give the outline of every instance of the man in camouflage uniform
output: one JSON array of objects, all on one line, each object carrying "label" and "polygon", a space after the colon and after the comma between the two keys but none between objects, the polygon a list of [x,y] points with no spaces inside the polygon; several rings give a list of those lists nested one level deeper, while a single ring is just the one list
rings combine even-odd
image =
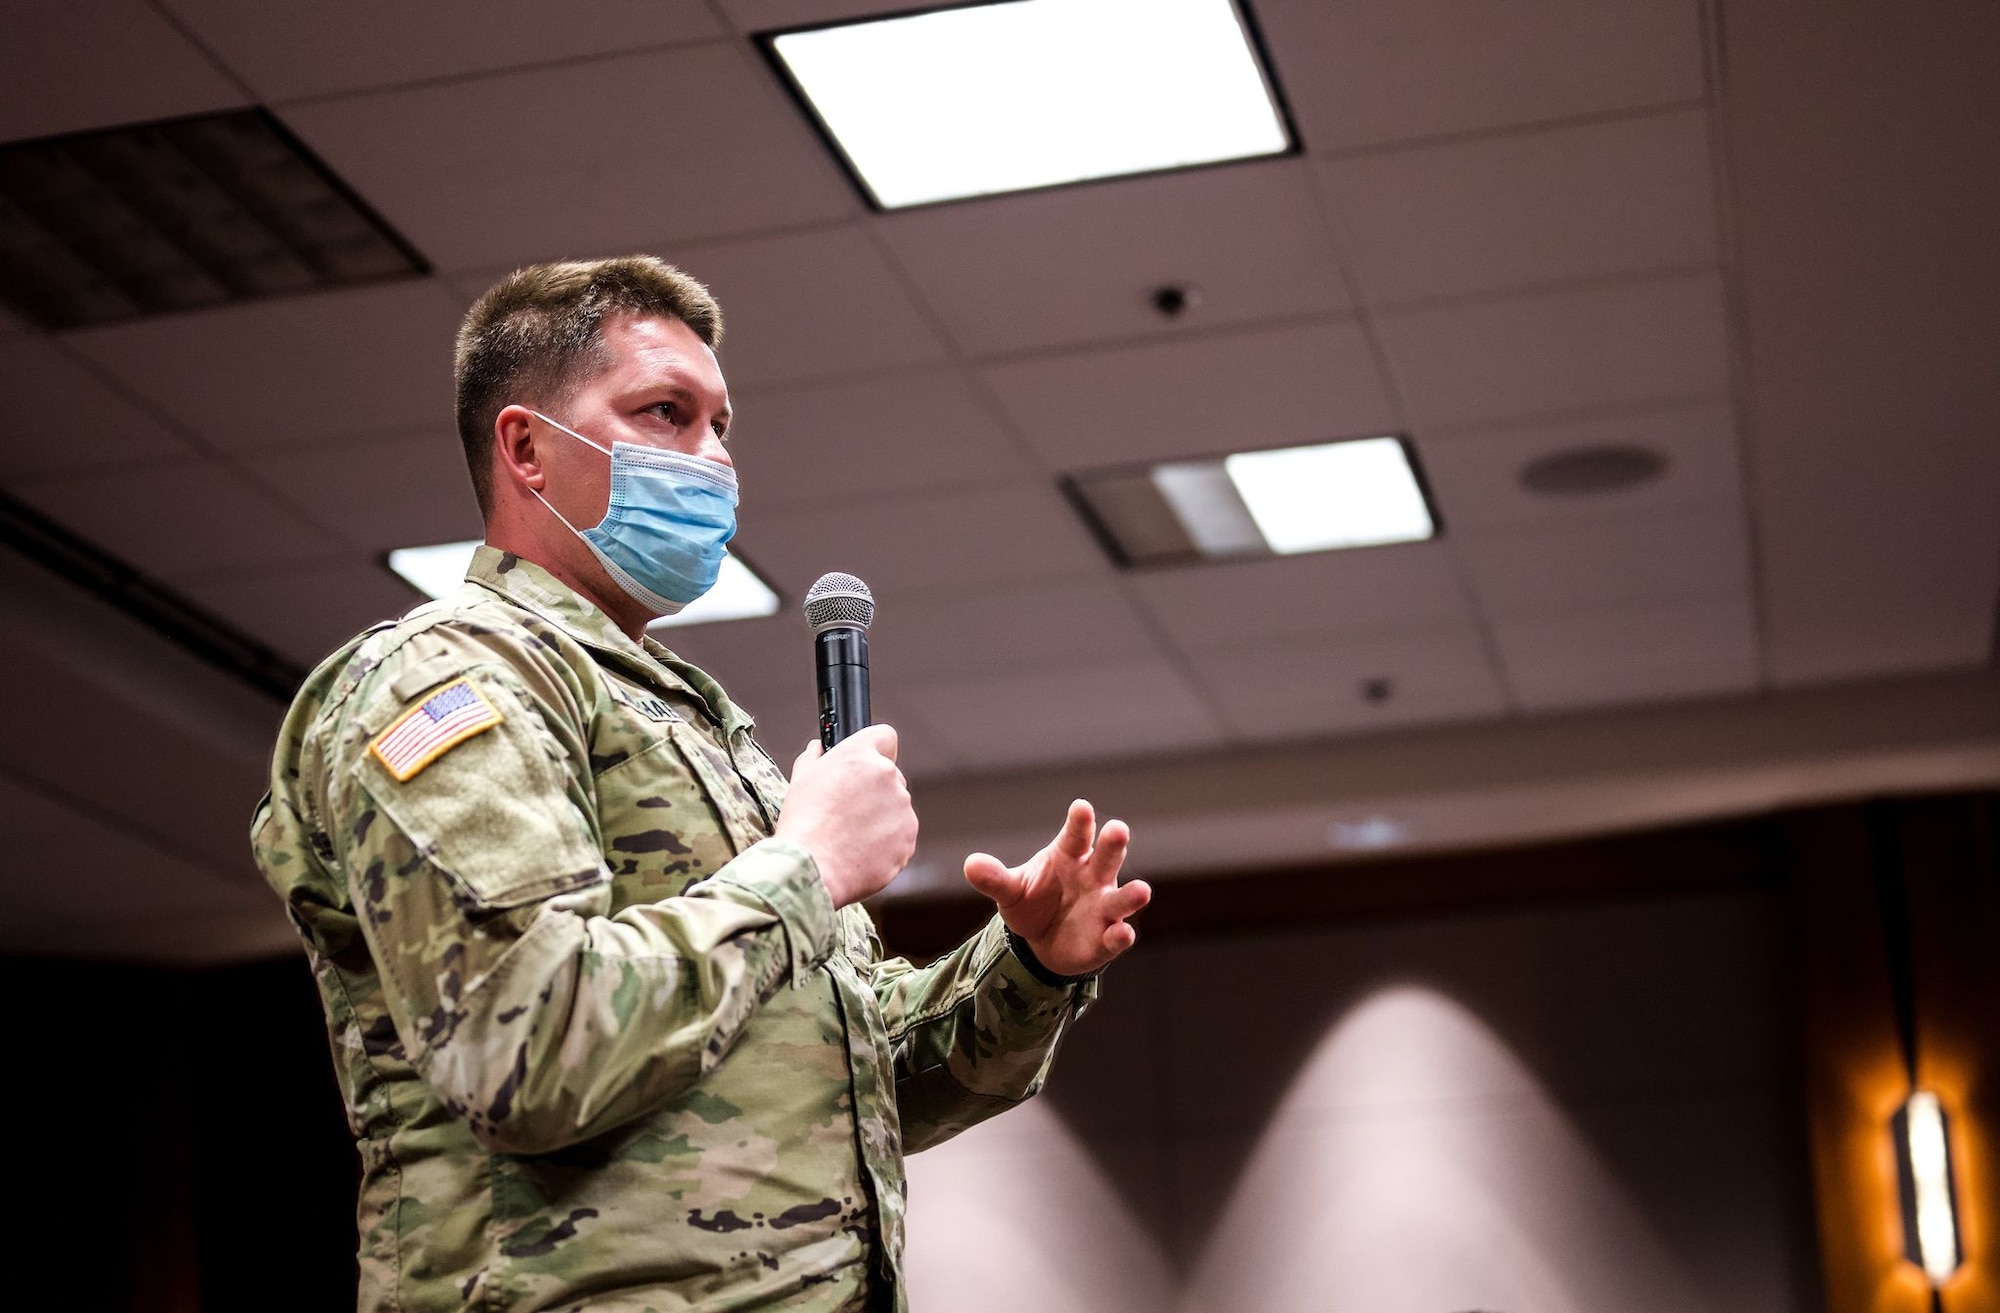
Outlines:
[{"label": "man in camouflage uniform", "polygon": [[655,259],[639,258],[523,269],[471,310],[458,347],[458,416],[488,532],[461,590],[356,637],[312,673],[285,722],[253,833],[256,856],[304,937],[325,1006],[338,1077],[362,1158],[360,1268],[362,1309],[901,1310],[905,1151],[925,1148],[1035,1092],[1065,1025],[1094,997],[1095,973],[1133,941],[1125,919],[1147,901],[1143,882],[1117,883],[1129,835],[1076,802],[1052,844],[1015,869],[975,853],[966,878],[999,906],[985,930],[928,968],[884,958],[860,899],[886,886],[912,854],[917,827],[887,726],[798,758],[789,785],[717,683],[643,634],[651,613],[570,525],[598,525],[615,499],[601,445],[726,465],[727,394],[715,356],[720,314],[703,288]]}]

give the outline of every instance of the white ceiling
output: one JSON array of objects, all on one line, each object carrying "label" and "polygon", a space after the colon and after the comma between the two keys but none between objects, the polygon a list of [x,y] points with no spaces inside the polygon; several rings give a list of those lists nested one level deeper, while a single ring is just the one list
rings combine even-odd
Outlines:
[{"label": "white ceiling", "polygon": [[[2000,574],[2000,255],[1996,255],[1994,9],[1964,0],[1933,24],[1829,16],[1804,0],[1253,0],[1305,149],[1297,157],[874,216],[746,38],[756,28],[909,6],[844,0],[441,0],[296,8],[236,0],[0,2],[0,141],[264,103],[436,266],[430,278],[48,335],[0,318],[0,486],[303,664],[412,597],[379,563],[386,549],[477,533],[450,419],[450,336],[467,303],[501,271],[531,259],[657,251],[711,283],[725,306],[745,498],[739,547],[792,604],[823,570],[850,569],[876,589],[877,709],[903,727],[911,775],[940,789],[1092,759],[1211,759],[1310,740],[1391,744],[1427,725],[1506,735],[1550,713],[1795,697],[1832,681],[1910,679],[1991,665]],[[13,774],[0,775],[1,873],[41,891],[0,914],[0,942],[35,941],[61,903],[67,948],[141,952],[145,939],[90,930],[89,908],[145,882],[166,915],[206,916],[203,888],[256,896],[240,829],[258,785],[250,731],[226,765],[185,762],[173,724],[118,753],[122,772],[59,774],[33,735],[38,688],[0,691]],[[1385,432],[1410,435],[1443,513],[1437,542],[1145,575],[1115,571],[1055,488],[1058,475],[1093,466]],[[781,755],[812,725],[805,631],[789,608],[778,618],[675,632],[759,716]],[[1668,457],[1664,477],[1626,493],[1556,500],[1523,492],[1516,471],[1542,454],[1606,442],[1643,444]],[[40,590],[41,664],[94,632],[139,644],[102,608]],[[131,790],[191,771],[233,801],[135,816]],[[42,873],[97,835],[118,874]],[[1200,304],[1170,321],[1147,298],[1163,282],[1196,285]],[[71,718],[117,743],[140,702]]]}]

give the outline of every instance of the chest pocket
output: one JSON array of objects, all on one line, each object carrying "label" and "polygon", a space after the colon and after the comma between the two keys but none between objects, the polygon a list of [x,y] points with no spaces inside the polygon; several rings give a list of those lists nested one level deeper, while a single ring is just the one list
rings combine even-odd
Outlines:
[{"label": "chest pocket", "polygon": [[737,735],[733,744],[733,756],[736,770],[755,792],[765,816],[774,824],[783,806],[789,783],[776,764],[746,729]]},{"label": "chest pocket", "polygon": [[593,730],[591,757],[602,851],[613,878],[613,909],[679,895],[768,834],[759,795],[739,777],[729,757],[665,701],[623,686]]}]

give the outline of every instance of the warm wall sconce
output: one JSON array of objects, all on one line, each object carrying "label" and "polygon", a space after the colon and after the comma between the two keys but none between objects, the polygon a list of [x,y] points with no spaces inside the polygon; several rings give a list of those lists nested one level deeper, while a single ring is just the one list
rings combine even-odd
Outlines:
[{"label": "warm wall sconce", "polygon": [[1962,1264],[1954,1174],[1949,1141],[1949,1119],[1934,1093],[1920,1091],[1913,1093],[1893,1118],[1906,1257],[1924,1270],[1933,1285],[1941,1285]]}]

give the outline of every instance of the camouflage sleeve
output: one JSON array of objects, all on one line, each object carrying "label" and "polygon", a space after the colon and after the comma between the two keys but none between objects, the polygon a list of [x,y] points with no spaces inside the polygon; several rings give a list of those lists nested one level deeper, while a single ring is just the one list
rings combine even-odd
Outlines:
[{"label": "camouflage sleeve", "polygon": [[586,801],[588,787],[551,731],[554,722],[512,667],[498,663],[461,674],[498,712],[500,722],[457,744],[404,780],[369,746],[411,698],[379,695],[334,732],[324,768],[326,817],[399,1036],[417,1068],[447,1107],[491,1150],[531,1153],[558,1149],[620,1124],[687,1090],[723,1058],[755,1011],[787,979],[803,979],[831,951],[835,914],[809,853],[795,844],[769,839],[746,850],[685,895],[608,914],[611,888]]},{"label": "camouflage sleeve", "polygon": [[905,1147],[911,1153],[931,1146],[1032,1096],[1042,1086],[1062,1032],[1098,996],[1095,977],[1067,985],[1049,985],[1038,979],[1010,949],[1001,919],[996,914],[975,937],[921,969],[900,958],[869,963],[862,969],[879,1002],[894,1055],[897,1101]]}]

